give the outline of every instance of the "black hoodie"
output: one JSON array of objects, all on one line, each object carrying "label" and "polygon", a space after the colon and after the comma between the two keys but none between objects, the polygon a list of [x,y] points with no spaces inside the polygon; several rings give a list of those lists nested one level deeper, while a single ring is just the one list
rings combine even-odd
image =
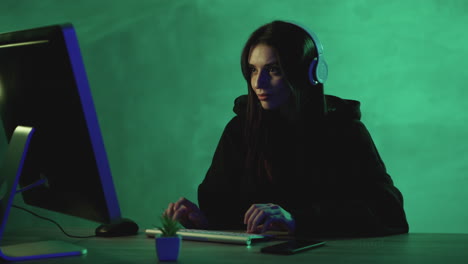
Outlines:
[{"label": "black hoodie", "polygon": [[403,197],[388,174],[368,131],[361,121],[360,102],[353,100],[345,100],[335,96],[325,95],[327,117],[321,122],[311,122],[313,130],[310,134],[299,133],[276,111],[268,111],[270,123],[269,147],[267,151],[272,162],[273,181],[258,181],[254,172],[246,169],[245,160],[247,149],[243,132],[245,119],[246,99],[245,95],[235,99],[234,111],[237,115],[228,123],[222,135],[213,158],[212,163],[203,182],[198,187],[198,199],[200,208],[208,218],[210,229],[245,229],[243,222],[244,214],[253,203],[269,203],[278,204],[292,215],[296,222],[296,235],[303,236],[369,236],[395,234],[408,232],[408,225],[403,207]]}]

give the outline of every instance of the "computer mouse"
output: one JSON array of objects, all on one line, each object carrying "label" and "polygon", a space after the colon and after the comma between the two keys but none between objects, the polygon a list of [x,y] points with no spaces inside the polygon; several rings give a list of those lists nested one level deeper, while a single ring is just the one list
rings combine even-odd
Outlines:
[{"label": "computer mouse", "polygon": [[129,219],[125,218],[122,218],[117,220],[113,221],[109,224],[103,224],[97,227],[95,231],[96,236],[101,237],[116,237],[123,236],[136,235],[138,232],[139,227],[138,226],[135,222]]}]

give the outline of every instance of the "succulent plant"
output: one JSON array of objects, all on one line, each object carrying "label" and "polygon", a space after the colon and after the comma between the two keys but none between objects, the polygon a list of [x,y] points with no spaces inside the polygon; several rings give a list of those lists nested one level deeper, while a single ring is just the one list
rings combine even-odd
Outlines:
[{"label": "succulent plant", "polygon": [[161,217],[161,221],[162,225],[163,226],[157,227],[162,233],[161,236],[164,237],[172,237],[177,236],[177,231],[179,231],[181,227],[178,221],[173,219],[165,214]]}]

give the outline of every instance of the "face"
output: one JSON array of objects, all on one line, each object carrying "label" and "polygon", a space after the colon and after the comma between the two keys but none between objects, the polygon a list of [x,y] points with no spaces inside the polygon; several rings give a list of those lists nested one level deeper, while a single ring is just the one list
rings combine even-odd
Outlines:
[{"label": "face", "polygon": [[287,102],[291,92],[288,86],[286,85],[280,68],[277,59],[276,51],[270,46],[263,44],[257,44],[251,51],[249,59],[249,64],[251,75],[251,80],[250,80],[252,88],[261,103],[262,108],[268,110],[274,109]]}]

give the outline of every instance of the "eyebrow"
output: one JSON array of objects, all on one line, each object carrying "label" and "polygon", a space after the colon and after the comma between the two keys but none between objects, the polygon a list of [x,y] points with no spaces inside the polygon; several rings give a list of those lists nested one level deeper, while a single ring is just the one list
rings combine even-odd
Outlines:
[{"label": "eyebrow", "polygon": [[[276,66],[280,66],[279,65],[277,61],[275,61],[264,65],[264,67]],[[253,66],[254,67],[256,66],[250,63],[248,63],[248,66],[251,67]]]}]

